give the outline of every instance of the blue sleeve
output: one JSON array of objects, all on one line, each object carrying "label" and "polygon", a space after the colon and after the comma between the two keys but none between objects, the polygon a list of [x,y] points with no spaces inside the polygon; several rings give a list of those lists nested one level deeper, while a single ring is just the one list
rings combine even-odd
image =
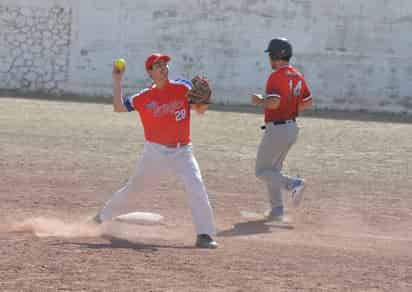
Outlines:
[{"label": "blue sleeve", "polygon": [[171,83],[184,85],[188,90],[191,90],[193,86],[192,82],[188,80],[177,78],[179,79],[172,80]]},{"label": "blue sleeve", "polygon": [[127,96],[124,98],[122,98],[123,102],[123,104],[129,112],[134,111],[135,111],[133,104],[133,98],[136,96]]}]

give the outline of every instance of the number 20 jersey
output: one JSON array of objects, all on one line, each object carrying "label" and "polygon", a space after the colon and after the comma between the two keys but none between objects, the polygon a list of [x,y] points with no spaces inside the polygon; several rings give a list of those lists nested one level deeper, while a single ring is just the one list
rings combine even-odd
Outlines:
[{"label": "number 20 jersey", "polygon": [[154,83],[151,87],[143,90],[137,94],[130,96],[124,98],[123,102],[128,111],[138,111],[144,130],[145,138],[147,141],[165,145],[177,144],[178,143],[186,144],[190,143],[190,105],[186,94],[192,87],[191,82],[183,79],[178,79],[174,80],[170,80],[161,88],[157,88]]}]

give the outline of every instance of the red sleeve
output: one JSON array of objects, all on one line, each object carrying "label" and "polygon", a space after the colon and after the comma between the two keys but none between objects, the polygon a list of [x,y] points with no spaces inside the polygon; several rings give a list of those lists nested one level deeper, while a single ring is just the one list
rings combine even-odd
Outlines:
[{"label": "red sleeve", "polygon": [[137,111],[140,111],[144,105],[145,103],[146,98],[148,94],[145,92],[138,95],[138,96],[133,99],[133,103],[134,107]]},{"label": "red sleeve", "polygon": [[303,78],[302,82],[303,80],[303,91],[302,96],[301,103],[304,103],[310,101],[312,98],[310,90],[307,85],[306,81]]},{"label": "red sleeve", "polygon": [[141,108],[143,106],[145,97],[149,91],[149,89],[144,89],[138,93],[130,96],[125,96],[127,97],[123,98],[123,103],[129,112],[132,111],[139,111]]},{"label": "red sleeve", "polygon": [[277,84],[276,79],[277,81],[276,74],[274,73],[272,73],[267,81],[266,86],[266,96],[269,97],[275,97],[280,98],[280,93]]}]

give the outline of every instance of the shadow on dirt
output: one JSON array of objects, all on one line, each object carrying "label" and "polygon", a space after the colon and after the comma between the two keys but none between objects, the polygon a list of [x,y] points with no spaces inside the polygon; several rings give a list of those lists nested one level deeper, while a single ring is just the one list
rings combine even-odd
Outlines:
[{"label": "shadow on dirt", "polygon": [[274,222],[270,222],[266,220],[257,220],[253,221],[242,222],[234,224],[232,228],[225,230],[219,231],[216,236],[222,237],[239,236],[257,234],[271,233],[273,228],[282,229],[293,229],[294,227],[289,224],[278,223]]},{"label": "shadow on dirt", "polygon": [[156,252],[160,249],[195,249],[195,246],[183,246],[163,244],[149,244],[138,242],[133,242],[126,239],[117,238],[111,237],[105,237],[105,236],[101,237],[109,241],[109,243],[98,243],[76,242],[70,242],[58,243],[55,245],[76,245],[81,248],[96,249],[130,249],[138,251]]}]

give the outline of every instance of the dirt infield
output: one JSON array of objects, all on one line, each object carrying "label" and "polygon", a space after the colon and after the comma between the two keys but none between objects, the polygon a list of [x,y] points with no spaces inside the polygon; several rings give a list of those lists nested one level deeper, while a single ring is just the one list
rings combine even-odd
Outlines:
[{"label": "dirt infield", "polygon": [[[241,216],[241,211],[264,213],[267,204],[265,188],[254,176],[254,160],[261,133],[258,129],[262,119],[260,114],[212,110],[203,117],[193,116],[192,131],[195,153],[201,167],[216,217],[220,247],[216,250],[193,249],[194,235],[190,215],[181,183],[174,178],[161,182],[158,189],[136,198],[136,210],[161,213],[165,218],[162,225],[144,226],[119,224],[98,229],[86,222],[126,180],[142,147],[143,133],[134,114],[114,114],[108,104],[62,102],[22,99],[0,98],[0,174],[0,291],[401,291],[412,291],[412,123],[379,122],[379,115],[368,122],[361,113],[358,118],[352,114],[351,120],[313,117],[300,118],[301,131],[299,140],[287,158],[285,171],[307,178],[308,184],[302,209],[286,209],[293,222],[293,229],[267,225]],[[125,239],[111,241],[99,235],[108,230]]]}]

